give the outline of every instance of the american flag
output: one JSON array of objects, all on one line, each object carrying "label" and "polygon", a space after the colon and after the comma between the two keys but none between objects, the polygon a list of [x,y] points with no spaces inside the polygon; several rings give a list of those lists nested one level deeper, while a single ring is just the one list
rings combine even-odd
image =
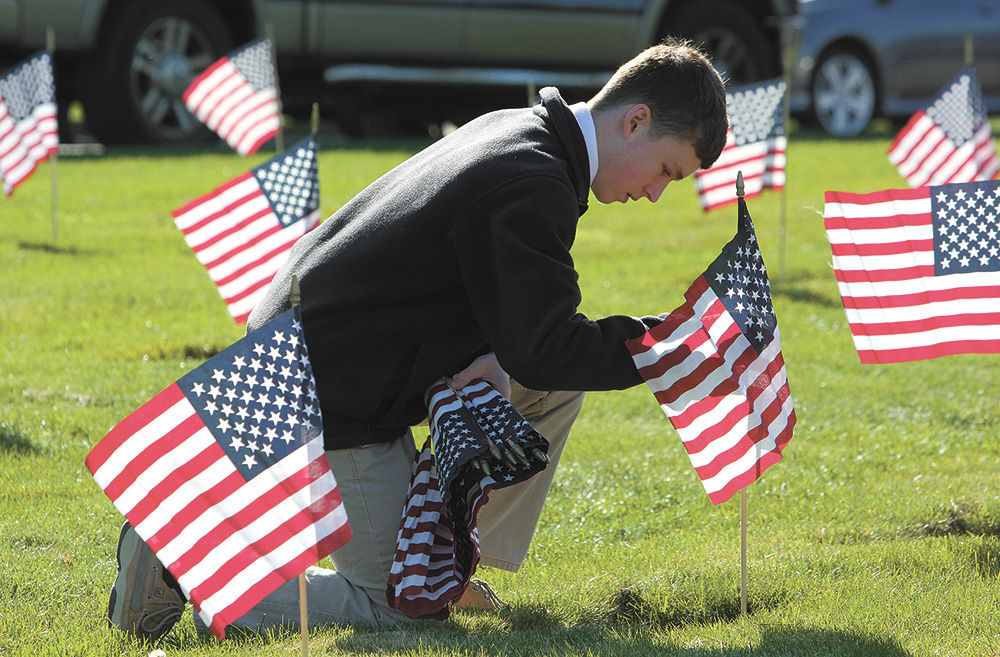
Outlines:
[{"label": "american flag", "polygon": [[51,53],[43,51],[22,63],[0,79],[0,176],[5,194],[10,196],[15,188],[32,174],[38,165],[58,150],[57,110]]},{"label": "american flag", "polygon": [[826,191],[824,224],[832,249],[834,269],[853,338],[862,363],[904,362],[962,353],[1000,353],[1000,181],[983,181],[860,194]]},{"label": "american flag", "polygon": [[889,150],[889,159],[912,187],[995,179],[1000,165],[980,87],[974,68],[966,67],[943,89],[931,106],[914,114],[896,137]]},{"label": "american flag", "polygon": [[183,103],[191,113],[228,143],[239,154],[245,156],[255,153],[259,147],[277,134],[281,127],[281,109],[272,57],[271,43],[267,38],[254,41],[222,57],[193,80],[182,96]]},{"label": "american flag", "polygon": [[783,80],[776,79],[735,88],[727,92],[727,105],[730,123],[726,144],[719,158],[710,169],[695,171],[694,182],[703,210],[708,210],[727,205],[735,200],[731,190],[736,186],[737,173],[742,170],[744,177],[746,198],[756,197],[766,188],[780,190],[784,187],[787,139],[785,135],[783,106],[786,84]]},{"label": "american flag", "polygon": [[795,415],[779,340],[779,329],[772,305],[769,282],[745,201],[739,198],[739,232],[685,294],[686,302],[645,334],[626,343],[640,373],[676,429],[711,501],[717,505],[757,479],[767,468],[781,458],[781,451],[792,436]]},{"label": "american flag", "polygon": [[491,460],[491,475],[486,475],[469,464],[475,458],[491,459],[489,445],[503,451],[511,440],[527,455],[536,450],[547,451],[548,443],[488,382],[477,380],[457,392],[441,380],[427,392],[430,437],[417,457],[397,539],[397,549],[387,586],[387,598],[390,604],[412,618],[446,619],[450,613],[450,604],[461,596],[475,571],[480,555],[477,521],[479,510],[487,503],[489,491],[520,483],[545,468],[545,462],[529,458],[527,463]]},{"label": "american flag", "polygon": [[245,322],[297,239],[319,224],[319,191],[316,141],[308,137],[281,154],[172,212],[176,224],[217,287],[230,313],[239,324]]},{"label": "american flag", "polygon": [[313,379],[300,324],[298,308],[293,308],[185,375],[115,426],[89,453],[85,463],[99,485],[173,575],[206,624],[221,639],[228,624],[242,616],[269,593],[348,541],[352,533],[324,450],[321,419]]}]

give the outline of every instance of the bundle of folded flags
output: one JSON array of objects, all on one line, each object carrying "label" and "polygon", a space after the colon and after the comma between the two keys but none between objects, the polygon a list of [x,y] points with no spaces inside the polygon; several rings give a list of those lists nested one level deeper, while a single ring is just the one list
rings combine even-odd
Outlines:
[{"label": "bundle of folded flags", "polygon": [[461,596],[476,570],[480,555],[477,518],[491,491],[524,481],[546,467],[548,443],[487,381],[477,380],[460,390],[453,390],[442,378],[426,392],[430,437],[416,458],[397,540],[397,549],[387,586],[387,597],[390,604],[412,618],[447,619],[452,603]]}]

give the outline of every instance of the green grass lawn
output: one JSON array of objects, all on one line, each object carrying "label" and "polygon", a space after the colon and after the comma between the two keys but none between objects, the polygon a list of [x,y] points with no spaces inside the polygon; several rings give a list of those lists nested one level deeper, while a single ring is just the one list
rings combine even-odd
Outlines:
[{"label": "green grass lawn", "polygon": [[[484,568],[479,571],[512,607],[497,615],[456,612],[451,620],[388,630],[332,628],[312,632],[311,654],[412,655],[679,655],[684,657],[790,655],[1000,655],[1000,356],[968,356],[886,366],[859,365],[837,291],[821,217],[824,190],[867,191],[906,186],[885,157],[892,131],[874,131],[861,139],[837,142],[796,132],[789,147],[784,249],[782,245],[781,195],[770,191],[748,203],[770,274],[798,423],[782,459],[749,489],[749,616],[739,614],[739,500],[711,505],[673,429],[646,388],[590,395],[570,440],[527,562],[517,575]],[[243,335],[173,224],[170,211],[270,156],[243,159],[221,149],[184,152],[114,151],[102,158],[59,160],[59,241],[52,242],[47,165],[0,207],[0,655],[146,655],[151,651],[105,628],[104,615],[121,518],[84,468],[84,456],[108,429],[168,384]],[[659,204],[594,205],[581,221],[575,251],[587,315],[663,313],[680,305],[683,293],[736,231],[735,207],[703,214],[690,181],[673,184]],[[321,138],[320,170],[323,214],[328,214],[421,144],[333,145]],[[226,640],[198,638],[189,614],[159,647],[169,654],[296,655],[300,647],[295,634]]]}]

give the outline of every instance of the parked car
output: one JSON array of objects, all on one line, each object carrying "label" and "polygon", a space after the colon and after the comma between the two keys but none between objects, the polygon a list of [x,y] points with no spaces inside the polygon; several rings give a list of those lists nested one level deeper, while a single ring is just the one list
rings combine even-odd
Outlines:
[{"label": "parked car", "polygon": [[1000,2],[995,0],[800,0],[802,26],[798,65],[794,68],[790,106],[793,113],[817,121],[831,136],[846,137],[860,134],[875,116],[902,120],[931,103],[939,90],[960,72],[964,62],[966,36],[972,36],[974,61],[987,108],[1000,113]]},{"label": "parked car", "polygon": [[62,112],[70,100],[81,99],[89,129],[103,142],[185,142],[205,134],[179,98],[191,80],[217,58],[241,44],[270,32],[275,42],[282,97],[291,113],[318,101],[329,101],[323,115],[342,122],[349,130],[361,131],[379,115],[413,120],[485,99],[487,90],[516,89],[522,103],[526,86],[550,84],[596,89],[622,61],[670,33],[703,41],[716,63],[737,84],[779,74],[781,22],[796,12],[796,0],[170,0],[0,0],[0,71],[46,43],[46,27],[54,28],[57,95]]}]

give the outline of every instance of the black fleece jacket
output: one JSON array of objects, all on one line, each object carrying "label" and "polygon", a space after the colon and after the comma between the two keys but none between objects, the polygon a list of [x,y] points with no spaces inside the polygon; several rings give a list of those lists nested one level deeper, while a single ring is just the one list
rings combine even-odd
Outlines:
[{"label": "black fleece jacket", "polygon": [[623,341],[642,334],[656,319],[615,316],[593,321],[576,312],[581,296],[570,250],[580,215],[586,210],[589,191],[589,168],[585,142],[571,111],[554,88],[545,88],[537,107],[491,112],[467,124],[386,173],[299,241],[247,324],[251,331],[287,309],[291,274],[300,280],[303,329],[318,389],[327,450],[392,440],[426,415],[422,394],[439,377],[456,373],[477,356],[492,350],[505,370],[522,385],[542,390],[603,390],[628,388],[641,382]]}]

